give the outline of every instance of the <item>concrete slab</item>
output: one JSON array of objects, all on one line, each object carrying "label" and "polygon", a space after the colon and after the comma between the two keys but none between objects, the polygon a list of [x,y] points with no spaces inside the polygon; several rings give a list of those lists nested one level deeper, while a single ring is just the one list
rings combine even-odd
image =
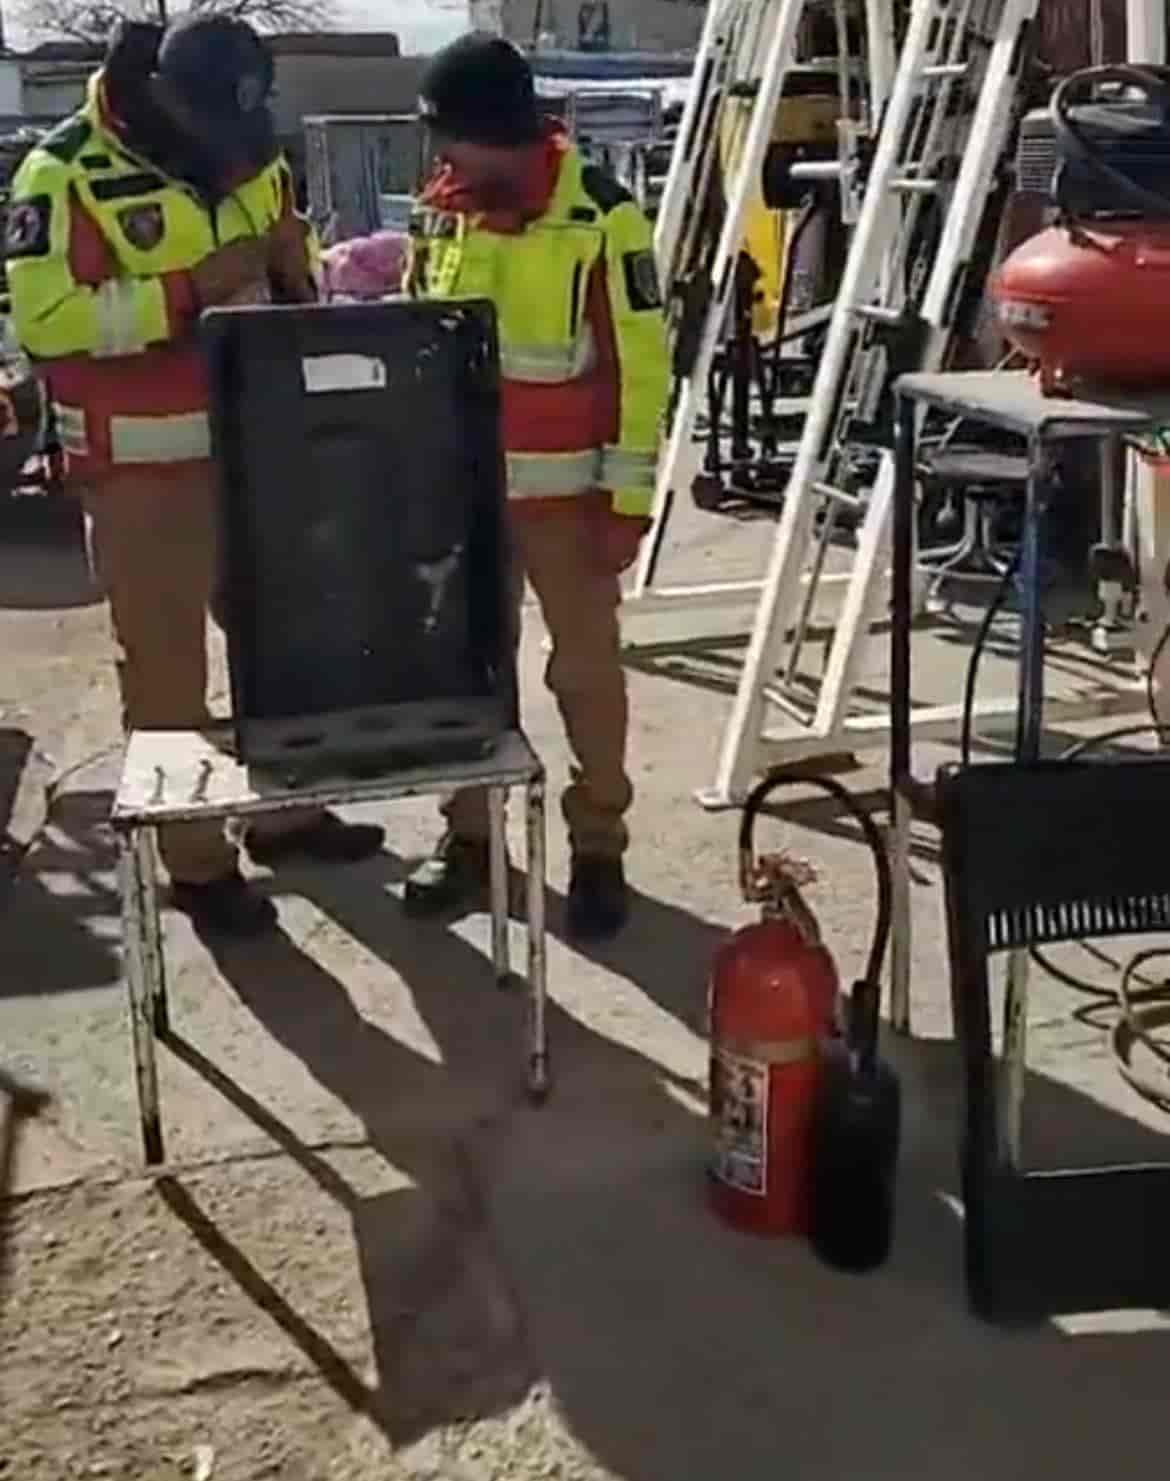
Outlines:
[{"label": "concrete slab", "polygon": [[[10,1224],[14,1268],[0,1348],[5,1417],[0,1472],[33,1481],[106,1474],[144,1481],[202,1474],[206,1481],[541,1478],[640,1481],[791,1478],[1094,1478],[1117,1463],[1119,1435],[1140,1460],[1165,1409],[1166,1322],[1149,1313],[1006,1336],[978,1326],[963,1309],[954,1156],[956,1097],[933,836],[916,838],[914,1013],[925,1042],[891,1046],[905,1083],[908,1121],[894,1260],[864,1281],[831,1276],[799,1246],[750,1240],[721,1228],[703,1207],[706,971],[716,942],[750,913],[735,899],[735,816],[704,814],[690,799],[713,762],[734,676],[735,634],[713,661],[716,683],[663,664],[632,666],[635,917],[618,943],[586,956],[562,939],[565,845],[553,810],[549,903],[555,1097],[540,1113],[521,1099],[520,998],[492,987],[485,917],[423,928],[402,918],[395,894],[437,826],[428,803],[381,810],[389,840],[379,859],[341,871],[297,870],[263,877],[279,906],[282,934],[211,955],[177,917],[166,921],[177,1043],[160,1054],[171,1165],[162,1177],[143,1178],[138,1159],[110,841],[103,819],[116,761],[116,718],[100,609],[5,608],[0,561],[0,706],[63,780],[47,795],[0,916],[0,1060],[54,1091],[51,1111],[22,1138]],[[1032,1157],[1159,1153],[1164,1120],[1121,1085],[1095,1031],[1072,1019],[1069,993],[1042,981],[1033,996]],[[812,793],[788,799],[761,831],[815,858],[823,876],[810,897],[846,979],[860,966],[872,917],[868,861],[855,833]],[[522,655],[529,730],[558,787],[567,769],[558,720],[541,687],[541,630],[531,622]],[[761,559],[757,525],[709,541],[691,527],[693,563]],[[924,664],[931,683],[950,696],[960,689],[964,648],[954,640]],[[881,798],[880,753],[848,779],[864,797]],[[954,750],[923,746],[923,772]],[[1072,947],[1064,963],[1081,974],[1091,965]],[[1008,638],[987,673],[1006,675]]]}]

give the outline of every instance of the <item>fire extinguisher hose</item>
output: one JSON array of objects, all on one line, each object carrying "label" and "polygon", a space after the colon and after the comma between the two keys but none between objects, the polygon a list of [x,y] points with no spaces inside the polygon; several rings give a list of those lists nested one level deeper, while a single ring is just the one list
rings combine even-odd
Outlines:
[{"label": "fire extinguisher hose", "polygon": [[752,879],[757,867],[754,843],[755,822],[766,800],[779,789],[800,784],[811,785],[830,795],[858,822],[873,859],[877,893],[876,917],[863,976],[854,986],[850,1006],[849,1042],[862,1068],[870,1068],[876,1056],[880,1013],[880,979],[892,923],[892,877],[888,854],[881,831],[871,815],[844,785],[832,778],[810,772],[806,767],[795,765],[772,769],[753,790],[745,802],[739,833],[739,853],[741,880]]}]

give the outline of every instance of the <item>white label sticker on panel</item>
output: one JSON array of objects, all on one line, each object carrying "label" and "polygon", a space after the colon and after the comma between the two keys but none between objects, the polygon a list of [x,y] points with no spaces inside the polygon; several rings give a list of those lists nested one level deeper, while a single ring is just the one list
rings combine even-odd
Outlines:
[{"label": "white label sticker on panel", "polygon": [[387,385],[386,365],[380,358],[355,354],[335,354],[302,358],[302,366],[305,390],[309,394],[378,390]]}]

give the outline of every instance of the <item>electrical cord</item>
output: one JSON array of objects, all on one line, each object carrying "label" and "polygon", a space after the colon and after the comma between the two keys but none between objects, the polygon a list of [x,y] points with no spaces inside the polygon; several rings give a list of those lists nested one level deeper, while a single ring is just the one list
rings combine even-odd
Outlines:
[{"label": "electrical cord", "polygon": [[[1170,1027],[1170,979],[1157,981],[1139,970],[1153,960],[1170,958],[1170,947],[1146,948],[1133,954],[1124,966],[1089,940],[1080,940],[1074,943],[1120,974],[1115,990],[1086,981],[1058,966],[1038,947],[1030,948],[1029,958],[1052,978],[1091,1000],[1073,1013],[1075,1020],[1092,1028],[1108,1029],[1111,1048],[1119,1075],[1142,1097],[1170,1115],[1170,1047],[1164,1047],[1152,1037],[1154,1030]],[[1151,734],[1170,740],[1170,726],[1154,723],[1121,727],[1078,741],[1061,753],[1060,761],[1074,761],[1113,741]],[[1133,1065],[1133,1049],[1139,1044],[1162,1065],[1166,1082],[1164,1086]],[[1118,1015],[1110,1025],[1098,1022],[1100,1013],[1112,1009]],[[1156,646],[1155,654],[1170,640],[1170,623]],[[1140,990],[1131,985],[1140,982]]]},{"label": "electrical cord", "polygon": [[1170,623],[1167,623],[1151,654],[1146,675],[1146,691],[1147,705],[1153,727],[1160,730],[1165,728],[1161,724],[1156,705],[1155,684],[1157,667],[1170,641]]},{"label": "electrical cord", "polygon": [[969,657],[965,678],[960,743],[960,760],[963,767],[969,766],[972,742],[973,716],[979,666],[993,625],[1000,611],[1019,568],[1021,550],[1018,546],[986,610]]},{"label": "electrical cord", "polygon": [[[1131,957],[1120,979],[1117,994],[1120,1013],[1110,1033],[1110,1043],[1119,1072],[1124,1080],[1140,1095],[1166,1113],[1170,1113],[1170,1048],[1152,1037],[1155,1030],[1170,1026],[1170,984],[1166,984],[1156,1002],[1152,993],[1138,994],[1130,991],[1130,982],[1140,968],[1152,960],[1170,958],[1170,947],[1145,949]],[[1134,1062],[1134,1050],[1139,1045],[1156,1061],[1160,1072],[1160,1080],[1138,1068]]]}]

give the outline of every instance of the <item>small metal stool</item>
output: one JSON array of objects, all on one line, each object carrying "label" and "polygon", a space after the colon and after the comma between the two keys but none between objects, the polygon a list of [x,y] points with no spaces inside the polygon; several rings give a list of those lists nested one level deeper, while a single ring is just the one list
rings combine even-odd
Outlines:
[{"label": "small metal stool", "polygon": [[136,732],[130,738],[110,821],[119,837],[124,946],[142,1139],[147,1164],[161,1163],[164,1153],[155,1041],[167,1032],[169,1022],[163,945],[156,878],[156,836],[158,827],[168,823],[248,818],[295,807],[349,805],[439,794],[466,787],[488,788],[491,822],[491,886],[492,956],[498,983],[510,978],[505,800],[508,790],[523,786],[526,796],[528,979],[529,1005],[526,1033],[526,1087],[530,1098],[539,1104],[550,1087],[546,1032],[545,869],[544,773],[542,764],[521,731],[504,733],[491,752],[480,759],[388,773],[369,779],[332,778],[294,786],[242,766],[231,751],[231,731],[225,726],[206,731]]},{"label": "small metal stool", "polygon": [[947,546],[920,550],[917,564],[930,575],[929,599],[937,600],[942,586],[950,576],[973,580],[1000,580],[1009,562],[996,555],[991,534],[992,501],[1005,494],[1026,496],[1029,470],[1027,457],[975,448],[950,446],[922,459],[918,472],[924,497],[932,492],[960,499],[963,507],[963,530],[959,541]]}]

